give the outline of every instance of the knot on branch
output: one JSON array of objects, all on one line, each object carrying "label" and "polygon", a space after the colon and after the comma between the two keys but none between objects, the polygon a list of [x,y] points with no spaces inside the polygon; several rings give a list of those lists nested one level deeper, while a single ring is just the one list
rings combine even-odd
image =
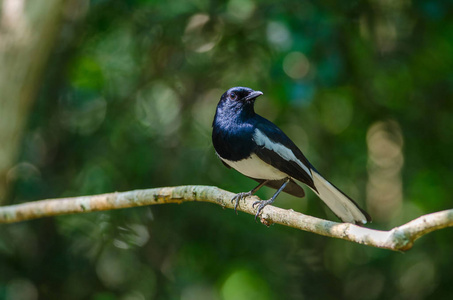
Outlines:
[{"label": "knot on branch", "polygon": [[390,237],[392,240],[392,246],[395,250],[406,251],[412,248],[413,244],[413,241],[411,237],[406,231],[401,229],[397,227],[392,230],[392,235],[391,233]]}]

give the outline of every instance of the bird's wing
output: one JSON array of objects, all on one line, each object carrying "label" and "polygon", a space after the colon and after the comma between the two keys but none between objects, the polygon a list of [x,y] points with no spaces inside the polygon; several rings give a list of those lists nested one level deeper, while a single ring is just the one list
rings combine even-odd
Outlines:
[{"label": "bird's wing", "polygon": [[256,122],[256,128],[253,137],[257,146],[254,151],[259,158],[293,178],[298,180],[308,185],[327,205],[342,221],[351,223],[364,224],[372,220],[370,216],[363,210],[354,201],[328,181],[322,177],[308,161],[302,153],[288,137],[275,125],[269,121],[261,117]]},{"label": "bird's wing", "polygon": [[253,138],[257,146],[254,151],[259,158],[291,177],[300,181],[306,184],[313,189],[316,190],[313,181],[311,169],[311,165],[295,144],[278,127],[269,121],[261,117],[257,120],[254,133]]}]

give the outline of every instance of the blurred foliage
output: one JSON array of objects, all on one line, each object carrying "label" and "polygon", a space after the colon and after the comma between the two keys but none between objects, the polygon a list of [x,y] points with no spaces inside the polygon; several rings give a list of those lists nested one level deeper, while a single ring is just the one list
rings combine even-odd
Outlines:
[{"label": "blurred foliage", "polygon": [[[210,139],[212,118],[220,95],[229,87],[241,85],[265,92],[256,104],[256,110],[286,131],[322,173],[367,208],[374,217],[373,228],[388,229],[426,213],[451,208],[453,129],[453,1],[307,1],[199,0],[187,1],[133,0],[77,0],[67,11],[23,140],[20,162],[8,173],[14,185],[9,204],[54,197],[74,196],[155,187],[192,184],[213,185],[236,192],[250,190],[255,184],[235,171],[224,168],[214,153]],[[310,234],[276,225],[269,228],[254,222],[254,217],[203,203],[191,203],[59,217],[0,226],[0,299],[47,299],[139,300],[151,299],[445,299],[453,294],[451,282],[453,231],[445,230],[423,237],[408,254],[403,255]],[[336,219],[311,192],[304,200],[281,195],[275,205],[324,218]],[[264,188],[258,195],[267,198],[274,192]]]}]

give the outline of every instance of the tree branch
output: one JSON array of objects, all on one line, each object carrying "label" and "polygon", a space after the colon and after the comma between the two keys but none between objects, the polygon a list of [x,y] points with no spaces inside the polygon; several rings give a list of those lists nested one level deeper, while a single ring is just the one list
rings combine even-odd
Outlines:
[{"label": "tree branch", "polygon": [[[98,195],[56,199],[51,199],[0,207],[0,223],[11,223],[45,217],[69,214],[99,211],[158,204],[179,203],[194,201],[209,202],[218,204],[225,208],[235,208],[230,200],[235,194],[212,186],[179,186],[122,192],[118,192]],[[422,216],[403,225],[387,231],[383,231],[366,228],[346,223],[339,223],[325,220],[306,215],[290,210],[286,210],[269,205],[265,207],[261,216],[261,222],[266,225],[275,223],[326,236],[345,240],[370,246],[398,251],[405,251],[410,249],[419,237],[436,230],[453,226],[453,209],[438,212]],[[240,203],[238,210],[254,215],[256,211],[252,206],[253,202],[260,199],[254,196],[246,199]]]}]

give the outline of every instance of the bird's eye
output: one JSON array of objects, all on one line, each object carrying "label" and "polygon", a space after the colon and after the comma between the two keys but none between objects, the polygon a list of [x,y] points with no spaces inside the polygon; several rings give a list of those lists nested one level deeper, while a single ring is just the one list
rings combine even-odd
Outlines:
[{"label": "bird's eye", "polygon": [[237,100],[237,98],[238,98],[236,93],[232,92],[231,94],[230,92],[230,99],[233,100]]}]

